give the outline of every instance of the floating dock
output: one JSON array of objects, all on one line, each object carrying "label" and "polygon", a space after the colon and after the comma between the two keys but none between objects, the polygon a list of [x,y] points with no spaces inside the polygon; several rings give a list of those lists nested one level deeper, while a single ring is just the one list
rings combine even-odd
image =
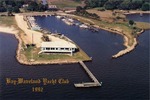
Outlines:
[{"label": "floating dock", "polygon": [[85,64],[81,61],[79,61],[80,64],[84,69],[89,76],[94,82],[86,82],[74,84],[75,87],[98,87],[102,85],[102,81],[100,84],[99,82],[95,77],[90,71]]}]

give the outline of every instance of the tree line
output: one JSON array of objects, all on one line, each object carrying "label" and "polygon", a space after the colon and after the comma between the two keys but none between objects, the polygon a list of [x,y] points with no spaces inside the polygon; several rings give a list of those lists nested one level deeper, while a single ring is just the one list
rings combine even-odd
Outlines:
[{"label": "tree line", "polygon": [[134,10],[139,9],[145,11],[150,10],[150,4],[149,0],[85,0],[85,4],[86,4],[85,8],[92,8],[99,7],[103,7],[108,10],[120,9],[123,10]]},{"label": "tree line", "polygon": [[1,0],[0,3],[0,12],[4,12],[8,11],[9,12],[16,12],[16,13],[20,12],[19,9],[24,3],[24,1],[22,0]]},{"label": "tree line", "polygon": [[48,9],[48,5],[47,4],[43,5],[42,0],[41,2],[37,2],[33,0],[0,0],[0,12],[12,12],[19,13],[20,11],[20,7],[21,9],[23,5],[29,5],[24,8],[24,9],[30,11],[44,11]]}]

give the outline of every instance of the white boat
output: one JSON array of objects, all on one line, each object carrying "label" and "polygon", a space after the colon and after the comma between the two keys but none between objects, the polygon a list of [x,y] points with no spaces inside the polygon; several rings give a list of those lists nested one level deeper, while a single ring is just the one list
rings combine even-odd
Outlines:
[{"label": "white boat", "polygon": [[70,22],[74,22],[74,20],[70,18],[67,20]]},{"label": "white boat", "polygon": [[77,26],[81,25],[79,23],[75,23],[76,27]]},{"label": "white boat", "polygon": [[67,19],[63,19],[61,20],[65,22],[66,20]]},{"label": "white boat", "polygon": [[59,18],[63,18],[60,16],[56,16],[56,18],[61,19]]},{"label": "white boat", "polygon": [[87,25],[83,24],[78,27],[83,28],[87,29],[89,27]]},{"label": "white boat", "polygon": [[74,24],[66,19],[62,19],[62,21],[66,23],[68,25],[72,25]]}]

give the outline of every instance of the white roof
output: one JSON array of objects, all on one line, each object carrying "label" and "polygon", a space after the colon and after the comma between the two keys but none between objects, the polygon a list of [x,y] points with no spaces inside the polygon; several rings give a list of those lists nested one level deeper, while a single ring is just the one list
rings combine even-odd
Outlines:
[{"label": "white roof", "polygon": [[52,47],[56,48],[60,48],[58,47],[63,48],[77,48],[75,44],[65,41],[56,41],[52,42],[42,42],[41,48],[42,47],[51,47],[54,48]]}]

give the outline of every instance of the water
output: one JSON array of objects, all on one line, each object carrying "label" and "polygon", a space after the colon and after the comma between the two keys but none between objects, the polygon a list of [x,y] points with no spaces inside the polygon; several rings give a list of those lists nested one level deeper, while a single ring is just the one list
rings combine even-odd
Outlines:
[{"label": "water", "polygon": [[143,16],[140,16],[140,14],[130,14],[132,15],[127,15],[127,18],[131,19],[129,20],[139,21],[146,22],[150,22],[150,14],[143,14]]},{"label": "water", "polygon": [[[103,83],[102,87],[96,88],[83,88],[81,89],[75,88],[73,84],[85,81],[91,81],[87,74],[82,69],[79,64],[59,65],[47,65],[29,66],[21,65],[17,62],[15,58],[16,52],[15,53],[17,46],[18,42],[13,35],[11,35],[0,33],[0,73],[1,71],[0,78],[1,78],[0,83],[1,83],[0,88],[1,100],[19,100],[25,98],[27,98],[23,100],[30,100],[37,99],[42,100],[57,99],[61,99],[65,100],[66,99],[70,100],[74,99],[81,100],[87,99],[92,100],[113,100],[111,99],[118,100],[138,100],[136,99],[143,100],[148,99],[149,95],[149,55],[148,57],[149,51],[149,31],[145,31],[138,39],[139,40],[139,44],[134,51],[124,56],[117,59],[111,59],[111,56],[119,51],[119,50],[124,49],[123,43],[123,39],[121,36],[102,30],[98,33],[93,33],[87,30],[80,29],[76,26],[68,26],[64,23],[54,17],[37,17],[37,23],[44,28],[48,30],[55,31],[62,33],[77,43],[89,56],[93,57],[93,62],[87,62],[86,64],[91,71],[100,82],[102,81]],[[5,84],[5,78],[14,78],[22,77],[26,79],[37,79],[41,78],[56,79],[62,78],[67,79],[71,82],[66,85],[59,85],[61,84],[42,86],[44,87],[44,93],[33,93],[31,89],[34,86],[41,86],[43,85],[18,85],[14,86]],[[139,19],[140,21],[147,20],[148,23],[148,17],[143,16]],[[130,19],[138,17],[140,15],[129,15],[128,18]]]}]

